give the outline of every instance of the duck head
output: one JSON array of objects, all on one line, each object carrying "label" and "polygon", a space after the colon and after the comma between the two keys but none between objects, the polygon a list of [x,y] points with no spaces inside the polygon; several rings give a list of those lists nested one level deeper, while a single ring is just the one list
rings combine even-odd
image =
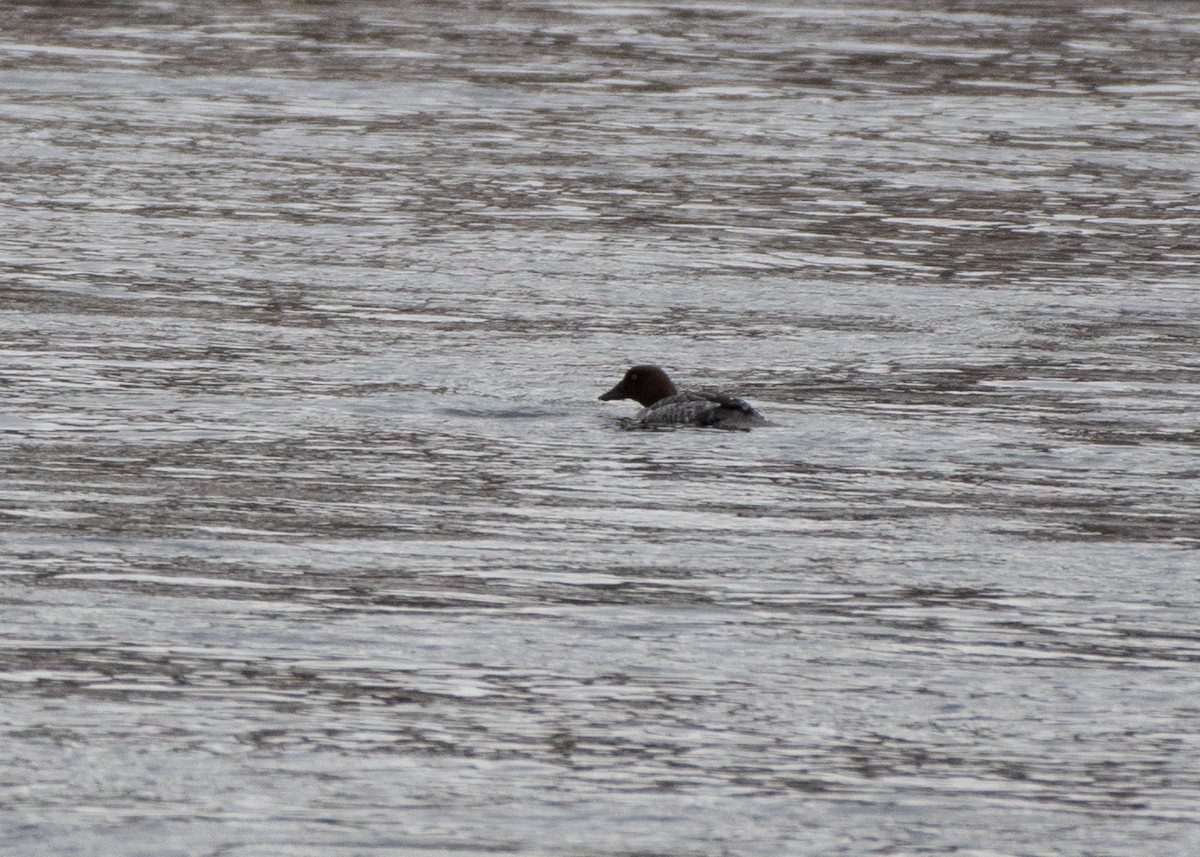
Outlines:
[{"label": "duck head", "polygon": [[621,381],[610,390],[598,397],[603,401],[623,399],[632,399],[647,407],[664,398],[677,394],[678,390],[662,368],[652,365],[639,365],[631,368],[627,371]]}]

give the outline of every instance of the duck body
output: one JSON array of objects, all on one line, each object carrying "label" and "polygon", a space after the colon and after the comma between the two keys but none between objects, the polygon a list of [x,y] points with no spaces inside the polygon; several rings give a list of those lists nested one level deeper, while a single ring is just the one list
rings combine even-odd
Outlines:
[{"label": "duck body", "polygon": [[726,393],[709,393],[694,391],[680,391],[662,368],[652,365],[638,365],[628,370],[622,380],[610,390],[598,398],[603,401],[632,398],[644,407],[629,423],[630,427],[650,428],[687,425],[746,430],[755,425],[763,425],[768,423],[755,408],[744,400]]}]

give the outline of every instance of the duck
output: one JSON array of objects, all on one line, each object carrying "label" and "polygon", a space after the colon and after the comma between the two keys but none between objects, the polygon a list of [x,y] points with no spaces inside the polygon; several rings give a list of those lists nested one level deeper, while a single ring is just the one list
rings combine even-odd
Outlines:
[{"label": "duck", "polygon": [[633,399],[643,406],[642,410],[627,423],[628,427],[647,428],[687,425],[739,430],[749,430],[750,426],[767,424],[767,420],[748,402],[727,393],[705,393],[678,389],[664,370],[660,366],[646,364],[631,367],[614,387],[597,398],[602,401]]}]

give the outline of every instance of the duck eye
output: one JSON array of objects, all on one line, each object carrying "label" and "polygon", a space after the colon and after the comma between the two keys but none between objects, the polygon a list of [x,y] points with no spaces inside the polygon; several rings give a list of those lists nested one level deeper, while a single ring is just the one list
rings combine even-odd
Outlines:
[{"label": "duck eye", "polygon": [[629,380],[632,381],[636,381],[638,378],[638,374],[635,372],[633,372],[629,374]]}]

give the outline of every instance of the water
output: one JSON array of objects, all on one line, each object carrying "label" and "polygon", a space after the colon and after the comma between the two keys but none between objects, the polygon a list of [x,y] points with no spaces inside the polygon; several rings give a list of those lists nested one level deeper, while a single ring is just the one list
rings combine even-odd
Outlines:
[{"label": "water", "polygon": [[[590,855],[1165,855],[1200,850],[1200,471],[1199,12],[1192,4],[614,3],[53,3],[10,6],[0,38],[0,379],[2,598],[0,822],[5,853],[158,855],[567,854]],[[729,388],[754,401],[775,424],[749,433],[620,431],[633,405],[595,401],[632,362],[660,361],[685,385]]]}]

